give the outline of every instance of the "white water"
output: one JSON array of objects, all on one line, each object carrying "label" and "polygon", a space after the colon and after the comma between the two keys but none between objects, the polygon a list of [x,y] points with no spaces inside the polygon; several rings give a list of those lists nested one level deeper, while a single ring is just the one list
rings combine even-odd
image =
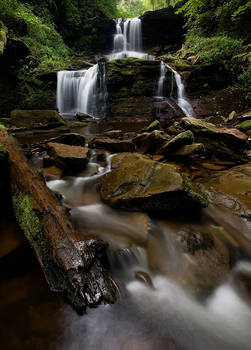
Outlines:
[{"label": "white water", "polygon": [[186,96],[184,83],[183,84],[181,76],[173,69],[169,66],[167,65],[168,68],[173,72],[174,76],[176,82],[178,99],[177,102],[179,106],[187,117],[193,117],[194,114],[193,109]]},{"label": "white water", "polygon": [[[57,105],[58,109],[61,114],[75,114],[78,112],[89,115],[96,118],[101,118],[106,116],[106,101],[108,96],[106,82],[105,65],[97,64],[87,70],[75,71],[62,71],[58,72],[57,94]],[[110,60],[131,57],[152,60],[156,58],[143,52],[142,43],[142,37],[141,20],[137,18],[123,20],[123,19],[116,20],[116,34],[114,35],[113,50],[111,54],[106,57]],[[169,66],[161,62],[160,65],[160,76],[157,86],[156,97],[161,99],[165,98],[165,78],[166,68],[168,68],[173,72],[177,88],[177,103],[186,116],[193,116],[193,109],[186,97],[184,84],[179,74]]]}]

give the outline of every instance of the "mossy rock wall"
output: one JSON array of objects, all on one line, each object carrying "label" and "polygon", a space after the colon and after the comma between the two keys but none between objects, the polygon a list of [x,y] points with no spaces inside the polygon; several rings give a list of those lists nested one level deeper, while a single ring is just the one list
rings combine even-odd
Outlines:
[{"label": "mossy rock wall", "polygon": [[[109,104],[111,115],[115,117],[144,116],[152,114],[153,102],[153,97],[156,91],[158,80],[160,76],[160,61],[152,61],[133,58],[126,58],[124,59],[114,60],[107,62],[106,66],[107,76],[107,86],[109,97]],[[171,90],[171,80],[172,78],[171,71],[168,71],[166,75],[166,93],[168,97]]]}]

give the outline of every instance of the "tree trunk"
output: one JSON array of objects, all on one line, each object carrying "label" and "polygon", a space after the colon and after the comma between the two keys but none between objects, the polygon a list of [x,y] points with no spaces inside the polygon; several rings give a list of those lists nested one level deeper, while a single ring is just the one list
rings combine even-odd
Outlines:
[{"label": "tree trunk", "polygon": [[49,190],[42,176],[34,169],[29,165],[26,158],[13,138],[9,136],[6,131],[0,132],[0,143],[9,151],[9,167],[11,192],[14,210],[17,220],[25,235],[34,249],[51,290],[57,292],[62,293],[73,307],[81,314],[87,306],[94,307],[102,303],[111,303],[115,301],[116,297],[116,291],[115,284],[106,272],[106,246],[104,242],[91,237],[84,236],[78,232],[71,222],[67,209],[61,205],[55,194]]}]

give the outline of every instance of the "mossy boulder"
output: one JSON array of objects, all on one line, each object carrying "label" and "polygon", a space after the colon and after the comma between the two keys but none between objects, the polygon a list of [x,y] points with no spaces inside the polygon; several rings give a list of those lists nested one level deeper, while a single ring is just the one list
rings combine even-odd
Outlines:
[{"label": "mossy boulder", "polygon": [[65,125],[65,121],[63,119],[58,113],[57,111],[53,110],[13,110],[11,113],[11,122],[13,126],[21,128],[26,128],[30,129],[35,128],[51,128],[60,126]]},{"label": "mossy boulder", "polygon": [[165,154],[165,155],[171,152],[172,152],[181,146],[186,145],[192,144],[194,141],[194,137],[193,133],[189,130],[179,134],[171,139],[165,142],[161,147],[158,152],[160,154]]},{"label": "mossy boulder", "polygon": [[90,151],[87,147],[73,146],[57,143],[47,143],[47,152],[54,161],[58,167],[64,169],[68,173],[72,174],[79,171],[83,169],[87,166],[90,156]]},{"label": "mossy boulder", "polygon": [[112,162],[112,171],[104,175],[101,180],[101,197],[103,201],[114,207],[130,210],[153,212],[183,211],[187,209],[205,207],[208,205],[208,200],[193,184],[188,178],[180,174],[178,170],[171,164],[155,162],[147,157],[137,154],[125,153],[113,157]]},{"label": "mossy boulder", "polygon": [[216,127],[214,124],[206,122],[204,120],[193,118],[183,118],[181,121],[181,125],[184,129],[192,131],[196,135],[202,136],[225,143],[228,147],[233,148],[233,147],[244,148],[247,144],[247,136],[239,130],[235,128],[229,128],[223,127],[225,128]]},{"label": "mossy boulder", "polygon": [[149,132],[150,132],[154,130],[158,130],[160,127],[160,122],[158,120],[154,120],[153,122],[144,129],[144,131]]},{"label": "mossy boulder", "polygon": [[251,120],[248,120],[244,121],[240,124],[238,125],[238,129],[239,129],[244,132],[246,132],[251,129]]}]

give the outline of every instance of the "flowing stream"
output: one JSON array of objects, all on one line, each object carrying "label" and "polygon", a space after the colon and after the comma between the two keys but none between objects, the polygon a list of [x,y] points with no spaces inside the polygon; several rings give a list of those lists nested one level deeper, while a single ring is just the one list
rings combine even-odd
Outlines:
[{"label": "flowing stream", "polygon": [[[239,254],[233,266],[224,267],[231,264],[228,250],[230,242],[234,242],[235,236],[228,240],[219,238],[220,228],[211,216],[204,212],[201,217],[195,214],[193,218],[177,217],[158,218],[149,216],[145,213],[131,213],[110,208],[101,202],[98,185],[100,177],[111,170],[111,160],[114,155],[107,153],[102,162],[94,149],[87,168],[76,177],[69,177],[48,181],[47,184],[50,189],[62,195],[64,205],[69,208],[73,220],[80,232],[98,237],[109,243],[108,256],[111,268],[111,273],[120,290],[116,305],[101,306],[97,309],[89,310],[85,316],[80,317],[67,305],[49,293],[47,287],[38,288],[43,284],[36,269],[33,275],[6,282],[0,287],[0,309],[3,315],[0,325],[4,333],[3,348],[8,348],[7,344],[12,344],[11,349],[96,350],[173,350],[249,350],[251,342],[251,299],[243,285],[242,275],[251,281],[251,265],[249,256]],[[59,72],[57,101],[61,113],[72,113],[81,112],[97,117],[102,117],[106,98],[105,71],[99,64],[87,70]],[[140,19],[119,20],[117,22],[117,32],[114,37],[114,49],[109,59],[125,57],[148,57],[142,51]],[[195,239],[201,231],[206,235],[210,233],[214,239],[215,249],[208,252],[213,256],[208,258],[207,249],[198,255],[185,253],[182,247],[182,238],[185,232],[195,232]],[[184,85],[179,74],[161,61],[160,66],[160,76],[157,86],[157,95],[165,98],[164,87],[166,69],[171,69],[175,77],[179,105],[187,115],[192,115],[192,109],[185,97]],[[236,237],[243,235],[237,224],[234,228]],[[8,288],[7,305],[1,303]],[[10,317],[11,311],[16,314],[14,321]],[[244,245],[235,251],[245,251]],[[218,268],[218,263],[222,265],[223,272]],[[225,255],[228,263],[223,262]]]},{"label": "flowing stream", "polygon": [[[58,109],[61,114],[71,114],[82,113],[97,118],[102,118],[106,116],[106,110],[107,92],[105,72],[105,64],[100,63],[95,65],[87,70],[73,71],[62,71],[58,72],[57,92],[57,105]],[[113,40],[113,49],[111,54],[106,57],[110,60],[119,59],[131,57],[150,60],[154,60],[155,57],[143,52],[142,41],[141,19],[137,18],[130,19],[116,19],[116,33]],[[173,72],[177,89],[177,103],[186,116],[193,116],[193,109],[185,95],[185,87],[179,74],[169,66],[164,64],[164,62],[160,62],[160,76],[157,85],[156,98],[161,99],[166,98],[164,90],[166,69],[170,69]]]}]

